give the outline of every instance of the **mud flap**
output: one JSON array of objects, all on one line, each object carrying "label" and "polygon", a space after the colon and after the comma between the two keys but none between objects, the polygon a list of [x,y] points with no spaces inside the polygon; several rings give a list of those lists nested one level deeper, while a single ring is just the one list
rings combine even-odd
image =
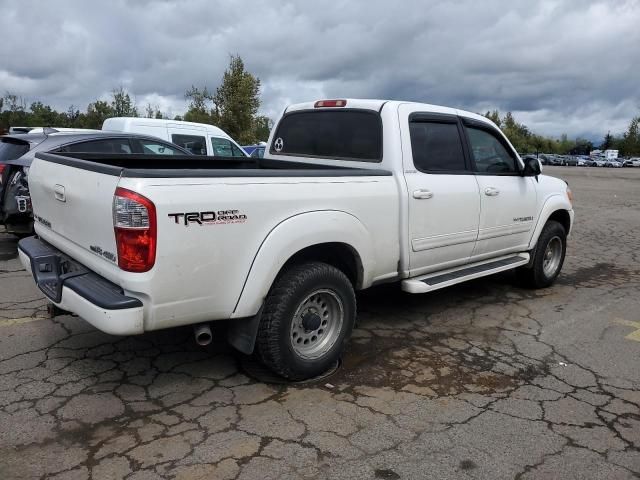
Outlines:
[{"label": "mud flap", "polygon": [[254,349],[259,325],[261,317],[262,307],[255,316],[241,319],[229,320],[227,328],[227,340],[229,344],[242,353],[247,355],[251,355]]}]

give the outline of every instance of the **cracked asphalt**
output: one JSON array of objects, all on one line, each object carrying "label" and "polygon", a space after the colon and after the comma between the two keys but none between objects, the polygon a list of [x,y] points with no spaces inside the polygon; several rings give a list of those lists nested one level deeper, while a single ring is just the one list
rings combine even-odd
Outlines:
[{"label": "cracked asphalt", "polygon": [[423,295],[408,295],[389,285],[359,294],[359,323],[338,372],[320,381],[303,384],[267,384],[247,375],[244,362],[219,340],[205,349],[195,346],[189,328],[122,338],[102,334],[75,316],[48,318],[45,300],[15,257],[15,238],[0,232],[0,479],[284,479],[559,478],[627,479],[640,477],[640,170],[547,167],[545,172],[568,180],[575,195],[576,222],[563,272],[553,287],[535,292],[514,286],[511,272]]}]

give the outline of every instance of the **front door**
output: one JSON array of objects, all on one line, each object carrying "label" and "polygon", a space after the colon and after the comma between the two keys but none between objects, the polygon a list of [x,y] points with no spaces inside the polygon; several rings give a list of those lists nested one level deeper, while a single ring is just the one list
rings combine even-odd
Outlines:
[{"label": "front door", "polygon": [[501,134],[488,125],[468,123],[465,128],[480,194],[481,211],[478,238],[473,254],[475,260],[526,250],[536,221],[536,190],[534,177],[521,177],[522,167],[514,151]]},{"label": "front door", "polygon": [[445,268],[461,265],[469,261],[477,237],[480,206],[478,186],[465,153],[462,140],[462,128],[456,115],[421,113],[410,105],[402,105],[399,112],[401,121],[403,162],[408,193],[408,213],[410,275],[414,276]]}]

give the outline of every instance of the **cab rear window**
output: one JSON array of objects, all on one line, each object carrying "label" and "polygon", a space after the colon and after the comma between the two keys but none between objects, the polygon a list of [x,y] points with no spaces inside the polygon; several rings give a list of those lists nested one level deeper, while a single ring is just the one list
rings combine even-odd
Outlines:
[{"label": "cab rear window", "polygon": [[382,123],[378,112],[358,110],[315,110],[289,113],[283,117],[274,136],[270,149],[271,153],[277,155],[290,155],[370,162],[379,162],[382,158]]}]

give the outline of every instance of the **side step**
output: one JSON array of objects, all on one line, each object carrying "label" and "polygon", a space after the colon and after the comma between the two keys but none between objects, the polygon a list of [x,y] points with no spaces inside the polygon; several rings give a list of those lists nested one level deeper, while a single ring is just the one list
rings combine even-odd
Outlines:
[{"label": "side step", "polygon": [[443,288],[466,281],[490,275],[517,267],[528,263],[530,258],[528,252],[509,256],[446,270],[404,280],[401,283],[402,290],[409,293],[424,293]]}]

